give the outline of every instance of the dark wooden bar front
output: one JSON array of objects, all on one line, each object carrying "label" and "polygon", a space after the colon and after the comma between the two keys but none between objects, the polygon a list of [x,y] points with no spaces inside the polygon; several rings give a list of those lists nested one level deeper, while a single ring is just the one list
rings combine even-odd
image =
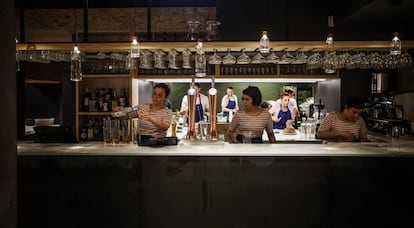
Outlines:
[{"label": "dark wooden bar front", "polygon": [[102,156],[57,155],[53,156],[18,156],[18,212],[20,228],[71,227],[152,227],[309,227],[414,227],[414,187],[412,183],[414,175],[414,157],[320,156],[265,156],[261,157],[247,156]]}]

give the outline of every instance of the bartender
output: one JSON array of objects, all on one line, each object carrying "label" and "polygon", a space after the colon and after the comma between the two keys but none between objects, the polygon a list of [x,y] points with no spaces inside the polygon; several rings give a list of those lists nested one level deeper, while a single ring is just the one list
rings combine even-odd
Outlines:
[{"label": "bartender", "polygon": [[221,104],[223,113],[223,117],[226,117],[230,115],[230,113],[231,111],[233,115],[239,109],[237,97],[234,93],[234,91],[233,87],[229,86],[231,87],[227,87],[226,95],[223,96]]},{"label": "bartender", "polygon": [[[209,108],[209,103],[208,98],[205,94],[200,93],[201,87],[199,83],[194,83],[193,87],[196,92],[196,97],[195,118],[195,122],[197,123],[201,121],[207,121],[204,117],[204,113],[208,113],[207,112]],[[180,113],[183,116],[187,114],[188,114],[188,100],[187,95],[185,95],[182,100],[181,106]]]}]

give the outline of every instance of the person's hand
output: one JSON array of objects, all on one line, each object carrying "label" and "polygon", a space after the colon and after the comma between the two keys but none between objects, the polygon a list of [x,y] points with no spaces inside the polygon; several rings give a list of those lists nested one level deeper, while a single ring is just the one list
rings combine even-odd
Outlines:
[{"label": "person's hand", "polygon": [[117,107],[113,107],[112,110],[113,112],[117,112],[122,110],[124,108],[121,106],[115,106]]},{"label": "person's hand", "polygon": [[139,118],[145,120],[150,121],[151,117],[152,117],[149,112],[143,112],[139,114]]},{"label": "person's hand", "polygon": [[340,131],[339,134],[341,137],[349,141],[357,140],[357,137],[352,133],[348,131]]}]

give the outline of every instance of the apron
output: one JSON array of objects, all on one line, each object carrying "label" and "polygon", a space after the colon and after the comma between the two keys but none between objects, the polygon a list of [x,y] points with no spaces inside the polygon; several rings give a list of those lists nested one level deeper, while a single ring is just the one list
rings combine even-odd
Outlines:
[{"label": "apron", "polygon": [[[232,100],[229,99],[228,103],[226,107],[226,108],[231,109],[235,109],[236,105],[236,101]],[[229,112],[223,112],[223,117],[225,117],[229,116]]]},{"label": "apron", "polygon": [[273,122],[273,129],[285,129],[286,127],[286,121],[291,119],[291,113],[289,109],[285,112],[284,113],[281,109],[278,114],[278,118],[281,118],[279,122]]},{"label": "apron", "polygon": [[204,116],[202,103],[200,94],[199,96],[199,99],[200,103],[198,104],[196,104],[195,111],[196,111],[195,114],[195,122],[198,123],[200,121],[204,121]]}]

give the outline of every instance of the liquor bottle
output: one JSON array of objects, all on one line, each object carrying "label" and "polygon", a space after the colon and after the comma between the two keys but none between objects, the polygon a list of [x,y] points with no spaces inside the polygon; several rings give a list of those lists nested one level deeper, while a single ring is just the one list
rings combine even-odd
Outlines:
[{"label": "liquor bottle", "polygon": [[105,97],[105,89],[103,88],[101,88],[98,95],[98,111],[101,112],[104,110],[103,105]]},{"label": "liquor bottle", "polygon": [[195,76],[198,77],[206,77],[206,58],[205,53],[203,49],[203,46],[202,39],[199,38],[197,42],[196,50],[195,63]]},{"label": "liquor bottle", "polygon": [[97,109],[98,106],[97,105],[98,101],[97,96],[97,92],[98,92],[96,88],[95,92],[93,92],[91,93],[91,97],[89,101],[89,111],[91,112],[95,112],[99,111]]},{"label": "liquor bottle", "polygon": [[113,97],[111,101],[111,110],[112,110],[116,109],[114,108],[119,106],[119,102],[118,101],[119,99],[117,95],[116,90],[113,90]]},{"label": "liquor bottle", "polygon": [[125,88],[122,88],[121,91],[119,98],[119,106],[123,107],[127,107],[128,105],[128,98],[126,94]]},{"label": "liquor bottle", "polygon": [[262,36],[260,40],[260,45],[259,49],[260,53],[268,53],[270,52],[269,43],[269,39],[267,35],[267,31],[262,31]]},{"label": "liquor bottle", "polygon": [[85,93],[83,99],[83,112],[87,112],[91,111],[89,109],[89,105],[91,94],[89,88],[86,87],[85,89]]},{"label": "liquor bottle", "polygon": [[80,140],[83,141],[87,141],[88,139],[88,130],[85,126],[84,128],[82,128],[80,136]]},{"label": "liquor bottle", "polygon": [[111,105],[113,97],[113,92],[112,88],[108,88],[106,93],[105,96],[104,105],[106,102],[106,111],[111,111],[112,109],[112,103]]},{"label": "liquor bottle", "polygon": [[87,137],[88,140],[93,140],[93,135],[94,137],[93,130],[93,121],[94,120],[90,119],[88,124]]}]

